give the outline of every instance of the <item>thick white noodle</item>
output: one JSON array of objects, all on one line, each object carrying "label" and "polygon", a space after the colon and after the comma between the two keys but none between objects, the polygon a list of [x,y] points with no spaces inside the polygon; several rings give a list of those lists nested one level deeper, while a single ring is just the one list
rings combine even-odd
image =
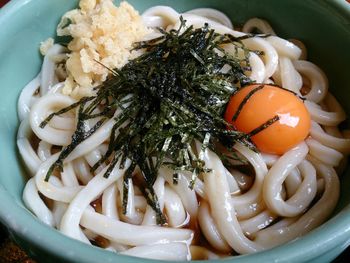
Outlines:
[{"label": "thick white noodle", "polygon": [[21,93],[18,100],[18,107],[17,111],[18,111],[19,120],[22,121],[28,117],[32,104],[36,101],[35,93],[38,89],[40,85],[40,79],[41,73],[39,73],[36,77],[25,86],[21,92]]},{"label": "thick white noodle", "polygon": [[55,176],[51,176],[48,182],[45,179],[47,173],[52,164],[58,159],[59,153],[53,155],[46,161],[41,164],[35,176],[36,185],[39,191],[45,196],[53,200],[67,203],[71,202],[74,197],[84,186],[63,186],[63,187],[52,184],[51,180],[52,181]]},{"label": "thick white noodle", "polygon": [[345,138],[340,135],[340,137],[333,135],[328,133],[324,130],[322,128],[319,124],[313,121],[311,125],[311,128],[310,133],[311,137],[324,145],[334,149],[344,154],[349,154],[350,152],[350,139]]},{"label": "thick white noodle", "polygon": [[228,252],[232,249],[230,247],[220,233],[216,224],[214,220],[211,215],[209,206],[207,202],[203,201],[202,201],[199,208],[198,221],[201,228],[202,232],[211,246],[215,248],[217,250],[223,252]]},{"label": "thick white noodle", "polygon": [[121,254],[128,255],[145,258],[160,260],[176,261],[180,261],[191,260],[191,255],[189,252],[188,246],[182,242],[172,242],[167,244],[152,245],[144,246],[138,246],[125,251],[121,252]]},{"label": "thick white noodle", "polygon": [[301,176],[300,171],[297,166],[296,168],[293,169],[286,178],[284,185],[286,189],[287,193],[287,197],[289,198],[294,195],[297,191],[302,182],[302,178]]},{"label": "thick white noodle", "polygon": [[261,202],[262,198],[262,187],[264,180],[265,176],[268,171],[265,163],[260,155],[256,153],[241,144],[237,144],[233,147],[244,156],[249,162],[253,167],[255,171],[255,179],[253,184],[251,188],[244,194],[232,197],[232,203],[235,208],[236,212],[238,218],[245,219],[251,217],[255,215],[262,210],[264,206]]},{"label": "thick white noodle", "polygon": [[314,64],[308,61],[298,60],[293,62],[294,65],[296,70],[305,77],[311,82],[311,88],[309,93],[304,96],[309,100],[314,102],[317,103],[321,102],[323,98],[327,95],[328,87],[328,82],[327,78],[321,69]]},{"label": "thick white noodle", "polygon": [[61,172],[61,179],[64,186],[74,187],[79,186],[79,183],[75,174],[74,167],[73,169],[73,165],[70,161],[69,163],[65,163],[63,167],[63,172]]},{"label": "thick white noodle", "polygon": [[[245,72],[246,75],[254,81],[258,83],[261,83],[265,80],[266,76],[266,72],[265,65],[261,58],[256,54],[250,51],[249,56],[249,61],[251,69],[251,71],[249,71]],[[227,45],[223,45],[223,49],[228,53],[231,54],[235,54],[236,50],[234,46],[233,45],[225,44]]]},{"label": "thick white noodle", "polygon": [[[94,133],[87,139],[85,140],[77,146],[67,158],[66,161],[71,161],[76,159],[85,155],[100,145],[108,139],[113,126],[115,123],[113,118],[104,123],[95,133]],[[121,112],[117,111],[114,117],[118,115]]]},{"label": "thick white noodle", "polygon": [[30,128],[29,121],[28,119],[24,119],[20,124],[17,135],[17,145],[18,149],[27,168],[30,173],[31,177],[35,175],[41,163],[40,159],[34,150],[32,146],[29,141],[30,136],[31,138],[32,131]]},{"label": "thick white noodle", "polygon": [[[316,182],[316,172],[312,165],[305,161],[304,160],[309,150],[306,144],[303,142],[283,155],[271,168],[264,181],[263,191],[266,204],[271,211],[281,216],[292,217],[299,215],[306,209],[314,198],[316,194],[317,187]],[[286,201],[281,198],[280,193],[283,183],[287,177],[298,164],[303,176],[303,181],[294,195]]]},{"label": "thick white noodle", "polygon": [[245,22],[245,23],[242,29],[243,32],[247,33],[251,33],[256,29],[260,31],[261,33],[265,34],[276,35],[274,31],[268,22],[262,19],[258,18],[252,18]]},{"label": "thick white noodle", "polygon": [[45,205],[44,201],[40,198],[37,187],[36,187],[35,183],[34,178],[31,178],[27,183],[24,189],[23,194],[23,200],[27,208],[31,210],[39,219],[41,221],[46,224],[54,227],[55,225],[55,221],[52,213],[49,208]]},{"label": "thick white noodle", "polygon": [[324,145],[317,141],[311,138],[307,138],[306,142],[310,150],[310,155],[311,155],[322,161],[322,162],[326,164],[334,167],[338,166],[340,162],[344,156],[339,152],[334,149]]},{"label": "thick white noodle", "polygon": [[40,95],[42,96],[48,93],[52,86],[56,84],[58,81],[55,73],[56,65],[55,60],[54,62],[54,57],[66,51],[64,47],[58,44],[54,44],[47,52],[47,53],[44,58],[41,71],[40,91]]},{"label": "thick white noodle", "polygon": [[194,14],[200,16],[205,17],[209,19],[219,23],[231,29],[233,29],[233,26],[231,21],[224,13],[212,8],[196,8],[198,9],[193,9],[185,13]]},{"label": "thick white noodle", "polygon": [[272,247],[296,238],[303,235],[316,227],[329,217],[335,207],[339,197],[339,180],[335,170],[328,166],[309,156],[308,160],[313,164],[316,169],[318,174],[325,180],[325,189],[321,198],[307,211],[298,219],[294,223],[281,227],[279,226],[274,229],[267,229],[257,233],[256,241],[268,247]]},{"label": "thick white noodle", "polygon": [[[158,177],[153,186],[155,192],[157,196],[159,204],[161,210],[163,210],[164,206],[164,193],[165,187],[164,182],[165,182],[163,177],[159,176]],[[142,225],[155,225],[157,224],[156,219],[156,214],[155,212],[150,205],[147,205],[147,207],[142,223]]]},{"label": "thick white noodle", "polygon": [[[151,26],[153,22],[154,23],[158,26],[160,25],[162,28],[166,28],[170,25],[176,24],[179,18],[180,14],[173,9],[173,8],[166,6],[156,6],[150,8],[143,12],[142,16],[144,21],[146,25]],[[160,18],[155,18],[155,17],[159,17]]]},{"label": "thick white noodle", "polygon": [[178,227],[182,225],[185,221],[187,216],[182,202],[180,198],[174,190],[168,186],[165,186],[164,199],[164,209],[165,209],[168,220],[169,226],[174,227]]},{"label": "thick white noodle", "polygon": [[103,193],[102,198],[102,213],[108,217],[110,218],[119,220],[119,217],[117,207],[117,203],[116,203],[118,191],[116,186],[115,184],[111,184]]},{"label": "thick white noodle", "polygon": [[265,210],[255,216],[245,220],[243,220],[239,222],[242,229],[245,234],[249,236],[254,236],[254,234],[263,229],[268,227],[278,216],[274,213],[268,210]]},{"label": "thick white noodle", "polygon": [[206,150],[204,157],[207,167],[211,169],[211,172],[205,174],[204,178],[205,188],[207,193],[210,198],[208,200],[212,211],[212,215],[222,236],[223,236],[228,244],[236,251],[241,254],[246,254],[263,250],[264,247],[248,239],[244,234],[235,215],[235,209],[233,205],[227,183],[226,177],[222,171],[223,165],[218,157],[214,153],[209,150]]},{"label": "thick white noodle", "polygon": [[[53,117],[43,129],[40,123],[52,113],[77,101],[61,93],[64,83],[56,76],[57,62],[65,56],[66,48],[55,44],[44,58],[41,72],[23,89],[18,102],[18,112],[21,123],[17,135],[17,145],[25,165],[33,177],[27,182],[23,192],[23,199],[27,208],[44,223],[56,228],[66,235],[89,244],[95,239],[101,237],[107,239],[107,250],[138,257],[166,260],[216,259],[232,252],[243,254],[260,251],[287,242],[305,234],[324,222],[331,215],[339,196],[339,181],[336,172],[345,169],[347,156],[350,152],[350,131],[339,131],[337,126],[346,119],[346,114],[334,96],[328,92],[328,81],[324,73],[313,63],[306,61],[306,48],[300,41],[283,39],[277,36],[266,20],[253,18],[244,23],[243,32],[234,30],[228,17],[219,11],[209,8],[194,9],[182,14],[167,6],[155,6],[142,13],[143,23],[152,28],[161,27],[166,30],[177,29],[180,24],[180,14],[187,21],[186,26],[202,27],[206,23],[218,33],[242,37],[257,30],[269,36],[245,38],[242,42],[250,50],[249,61],[251,70],[244,73],[255,82],[276,84],[295,92],[300,96],[307,91],[305,103],[312,120],[309,138],[281,156],[264,153],[257,153],[240,144],[234,145],[234,150],[247,160],[252,171],[245,172],[225,167],[217,155],[207,149],[203,157],[207,168],[212,168],[211,172],[199,175],[194,184],[193,190],[189,188],[192,173],[178,170],[178,181],[173,180],[174,171],[167,167],[161,167],[153,186],[158,200],[160,209],[168,220],[167,227],[158,226],[156,214],[143,195],[138,181],[142,176],[139,168],[134,169],[133,178],[127,180],[129,184],[126,209],[123,214],[124,173],[130,163],[129,159],[122,170],[117,163],[108,178],[103,178],[111,160],[104,162],[94,171],[90,170],[105,154],[108,148],[110,133],[116,121],[112,118],[107,121],[93,134],[74,149],[63,162],[63,171],[57,171],[45,182],[47,172],[58,157],[62,148],[70,144],[72,135],[76,127],[77,110]],[[222,45],[224,52],[244,57],[243,50],[236,50],[232,44]],[[215,252],[197,243],[199,235],[198,230],[203,235]],[[162,35],[155,30],[144,39],[151,39]],[[87,129],[95,124],[97,120],[87,121]],[[227,65],[220,70],[223,74],[231,68]],[[113,117],[117,117],[122,112],[118,108]],[[46,204],[41,196],[49,200],[50,206]],[[196,142],[197,151],[201,148],[200,142]],[[40,86],[40,97],[35,93]]]},{"label": "thick white noodle", "polygon": [[300,57],[302,52],[300,48],[289,41],[276,36],[270,36],[265,39],[276,49],[277,53],[281,56],[284,56],[289,58],[292,60],[298,60]]},{"label": "thick white noodle", "polygon": [[49,143],[45,141],[41,140],[38,145],[37,154],[41,161],[45,161],[49,158],[51,157],[52,144]]},{"label": "thick white noodle", "polygon": [[253,80],[258,83],[262,83],[265,80],[266,72],[265,66],[263,62],[260,58],[259,56],[254,53],[250,53],[249,60],[249,61],[251,68],[251,72],[247,72],[247,75]]},{"label": "thick white noodle", "polygon": [[301,53],[299,59],[302,60],[307,60],[307,51],[306,47],[303,42],[297,39],[288,39],[288,41],[292,43],[298,47],[301,51]]},{"label": "thick white noodle", "polygon": [[304,103],[309,112],[312,119],[313,120],[318,123],[322,125],[329,126],[335,126],[339,125],[342,121],[344,121],[346,117],[343,113],[344,112],[331,112],[323,109],[317,104],[311,101],[307,100]]},{"label": "thick white noodle", "polygon": [[190,218],[195,218],[197,217],[198,207],[198,202],[195,191],[193,191],[188,187],[190,182],[187,177],[183,174],[179,172],[179,176],[177,184],[174,184],[173,179],[173,173],[169,168],[165,167],[161,167],[159,171],[159,175],[163,176],[165,180],[169,185],[178,195],[181,199],[184,206],[187,212],[192,217]]},{"label": "thick white noodle", "polygon": [[[31,128],[38,138],[47,142],[54,145],[64,146],[69,145],[71,141],[71,137],[73,133],[73,129],[65,130],[58,128],[53,127],[49,124],[46,125],[45,128],[41,128],[40,125],[48,116],[51,112],[55,112],[55,109],[67,107],[75,102],[75,100],[67,96],[59,94],[47,94],[39,99],[37,103],[33,105],[32,109],[30,113],[30,120]],[[70,123],[72,123],[71,119],[69,118],[65,120],[61,118],[61,122],[67,121]]]},{"label": "thick white noodle", "polygon": [[166,228],[158,226],[134,225],[115,220],[98,213],[86,209],[83,213],[80,223],[83,227],[90,229],[94,232],[110,240],[123,244],[134,246],[138,246],[154,244],[161,244],[173,242],[191,242],[194,233],[190,230],[184,229]]},{"label": "thick white noodle", "polygon": [[57,227],[59,226],[62,218],[67,208],[67,204],[62,202],[54,201],[53,207],[52,209],[52,213]]},{"label": "thick white noodle", "polygon": [[64,234],[73,238],[80,239],[79,228],[79,223],[82,215],[84,211],[89,205],[92,201],[96,199],[107,187],[117,181],[123,174],[127,168],[131,164],[128,160],[124,168],[125,169],[119,169],[119,164],[117,164],[110,174],[108,178],[104,178],[104,175],[108,168],[108,166],[104,169],[91,180],[89,182],[82,190],[77,193],[73,200],[71,200],[66,212],[63,217],[61,222],[60,229]]},{"label": "thick white noodle", "polygon": [[295,69],[292,62],[290,58],[284,57],[280,57],[279,62],[279,71],[281,82],[282,87],[286,88],[286,89],[290,90],[299,95],[301,95],[300,90],[302,87],[302,78],[298,72]]}]

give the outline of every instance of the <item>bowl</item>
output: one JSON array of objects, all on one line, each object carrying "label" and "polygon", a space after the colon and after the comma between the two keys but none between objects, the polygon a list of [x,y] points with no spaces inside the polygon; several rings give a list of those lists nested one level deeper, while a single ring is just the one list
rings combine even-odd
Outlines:
[{"label": "bowl", "polygon": [[[39,222],[25,207],[22,200],[22,192],[26,179],[16,147],[16,132],[19,124],[16,110],[17,100],[21,90],[40,70],[41,58],[38,48],[40,42],[55,34],[55,28],[60,18],[66,11],[75,7],[78,2],[70,0],[13,0],[0,11],[0,93],[0,182],[0,220],[8,229],[11,237],[38,262],[151,262],[153,261],[120,255],[87,245],[64,236],[57,231]],[[350,80],[348,76],[350,56],[350,4],[343,0],[307,1],[249,0],[245,1],[237,0],[222,1],[212,0],[179,0],[175,1],[165,0],[129,0],[140,12],[153,5],[170,5],[178,10],[183,11],[197,7],[213,7],[225,12],[237,25],[252,17],[260,17],[268,20],[279,35],[285,38],[298,38],[307,45],[310,60],[320,66],[328,76],[331,90],[350,115],[350,97],[348,91]],[[255,254],[224,259],[225,261],[244,262],[329,262],[342,252],[350,243],[350,170],[349,166],[341,177],[341,195],[339,203],[331,219],[310,233],[296,240],[269,250]]]}]

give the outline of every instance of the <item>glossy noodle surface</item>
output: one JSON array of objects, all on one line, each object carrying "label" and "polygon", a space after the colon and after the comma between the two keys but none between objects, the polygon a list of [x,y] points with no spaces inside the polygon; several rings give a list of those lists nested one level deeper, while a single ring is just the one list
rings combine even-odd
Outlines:
[{"label": "glossy noodle surface", "polygon": [[[282,150],[277,147],[288,139],[279,136],[278,129],[270,134],[278,150],[267,151],[256,142],[258,151],[241,142],[234,143],[233,151],[245,162],[228,166],[215,151],[203,147],[203,141],[196,140],[190,146],[199,154],[207,169],[193,181],[193,173],[183,170],[174,172],[169,166],[161,165],[152,185],[157,201],[157,206],[166,220],[164,225],[159,224],[157,212],[145,195],[141,169],[137,166],[126,180],[124,175],[133,162],[127,158],[123,166],[120,159],[112,168],[113,160],[100,161],[108,152],[114,125],[121,108],[116,108],[109,119],[96,126],[100,119],[90,119],[85,125],[96,130],[68,154],[62,164],[62,170],[57,169],[47,178],[48,172],[63,150],[70,144],[77,125],[79,107],[55,116],[43,127],[42,123],[50,114],[74,104],[83,97],[94,92],[92,88],[101,84],[112,74],[100,64],[94,65],[99,73],[84,73],[82,78],[76,81],[76,71],[69,72],[67,61],[74,62],[72,46],[67,48],[57,44],[49,45],[45,52],[42,68],[37,77],[25,86],[18,102],[18,111],[21,123],[17,135],[17,146],[31,177],[24,188],[23,199],[26,205],[39,220],[72,238],[119,253],[139,257],[167,260],[181,260],[212,259],[256,252],[274,247],[304,235],[327,220],[336,206],[339,195],[339,175],[345,167],[350,148],[349,132],[337,128],[347,118],[341,106],[329,91],[327,78],[319,67],[308,61],[305,47],[301,42],[291,41],[278,37],[268,22],[258,18],[249,19],[238,31],[232,24],[229,18],[220,11],[209,8],[202,8],[180,13],[168,6],[155,6],[145,11],[141,16],[143,24],[147,29],[141,40],[150,40],[161,36],[158,27],[167,32],[181,28],[182,20],[187,21],[183,31],[192,25],[194,29],[201,28],[206,24],[218,34],[241,38],[245,49],[240,50],[230,43],[222,44],[217,52],[223,52],[241,60],[248,49],[249,69],[244,68],[244,73],[256,86],[274,87],[297,99],[303,113],[300,118],[307,119],[300,137]],[[239,131],[248,133],[262,121],[252,126],[248,117],[248,130],[237,127]],[[129,60],[142,56],[145,50],[130,54]],[[278,126],[280,120],[266,128],[266,132]],[[101,63],[110,67],[118,67],[108,62],[107,58]],[[242,98],[227,120],[232,119]],[[242,109],[249,107],[258,91]],[[68,85],[73,83],[79,85],[75,91]],[[125,65],[128,60],[124,58],[118,65]],[[224,65],[220,71],[231,70]]]}]

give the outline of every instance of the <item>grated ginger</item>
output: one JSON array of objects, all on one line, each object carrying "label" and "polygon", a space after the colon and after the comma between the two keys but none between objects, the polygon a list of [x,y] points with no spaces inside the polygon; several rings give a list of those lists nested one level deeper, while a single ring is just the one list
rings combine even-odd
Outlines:
[{"label": "grated ginger", "polygon": [[48,38],[48,39],[40,43],[40,53],[44,56],[46,55],[48,51],[54,44],[54,39],[52,38]]},{"label": "grated ginger", "polygon": [[109,72],[107,68],[120,68],[126,64],[131,55],[132,44],[142,40],[145,35],[151,32],[143,23],[142,18],[134,8],[126,2],[121,2],[120,6],[116,7],[111,0],[81,0],[79,4],[80,9],[75,9],[67,12],[62,18],[57,28],[57,36],[70,36],[73,38],[67,47],[71,52],[68,56],[66,67],[68,76],[63,89],[63,93],[78,98],[85,96],[91,95],[93,91],[92,87],[99,85],[107,78]]}]

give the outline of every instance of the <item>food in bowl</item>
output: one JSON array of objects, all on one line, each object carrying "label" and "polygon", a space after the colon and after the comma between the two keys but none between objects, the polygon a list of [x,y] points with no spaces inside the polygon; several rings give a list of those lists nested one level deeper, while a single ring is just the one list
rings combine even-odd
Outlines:
[{"label": "food in bowl", "polygon": [[23,193],[23,199],[27,207],[43,222],[58,229],[67,236],[123,254],[159,259],[175,260],[210,259],[261,251],[292,240],[308,232],[324,222],[333,211],[339,197],[339,181],[335,169],[341,172],[350,144],[346,131],[340,131],[337,126],[347,118],[341,107],[328,90],[327,78],[320,68],[306,60],[306,49],[300,41],[279,38],[265,20],[251,18],[239,31],[234,30],[229,19],[222,12],[206,8],[193,10],[180,14],[170,7],[156,6],[145,11],[141,17],[126,1],[116,8],[110,0],[100,1],[80,1],[80,8],[65,13],[57,29],[58,35],[73,38],[65,45],[55,44],[50,39],[42,43],[43,65],[40,74],[24,88],[19,100],[20,125],[17,142],[20,153],[32,177],[27,183]]}]

